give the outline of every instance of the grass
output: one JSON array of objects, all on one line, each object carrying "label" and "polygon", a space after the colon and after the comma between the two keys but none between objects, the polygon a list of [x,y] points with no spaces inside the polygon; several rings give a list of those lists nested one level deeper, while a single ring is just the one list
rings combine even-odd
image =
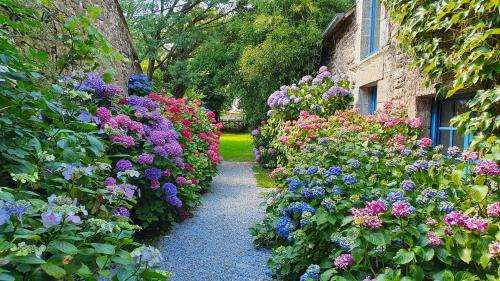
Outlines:
[{"label": "grass", "polygon": [[270,171],[263,168],[256,164],[251,168],[254,172],[258,186],[264,188],[272,188],[276,187],[276,184],[274,180],[269,178],[268,176]]},{"label": "grass", "polygon": [[254,160],[252,140],[250,134],[223,133],[221,137],[221,141],[219,149],[221,155],[225,161],[248,162],[253,162]]},{"label": "grass", "polygon": [[[220,154],[224,159],[225,161],[242,162],[254,162],[253,148],[252,139],[250,134],[223,133],[220,144],[219,148]],[[275,182],[267,176],[270,171],[266,170],[255,164],[252,168],[256,178],[257,185],[263,188],[271,188],[275,187]]]}]

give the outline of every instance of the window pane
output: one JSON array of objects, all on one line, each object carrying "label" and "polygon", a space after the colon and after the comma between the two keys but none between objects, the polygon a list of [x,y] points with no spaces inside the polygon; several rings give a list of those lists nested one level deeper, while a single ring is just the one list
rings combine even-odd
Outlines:
[{"label": "window pane", "polygon": [[466,105],[468,100],[466,99],[455,100],[455,109],[454,116],[461,114],[468,111],[468,109]]},{"label": "window pane", "polygon": [[454,141],[453,146],[457,146],[461,148],[462,150],[464,147],[464,137],[463,135],[459,135],[455,130],[453,133],[454,134],[453,143]]},{"label": "window pane", "polygon": [[453,109],[454,103],[449,101],[445,101],[441,103],[440,122],[440,127],[450,127],[449,122],[452,117],[454,113]]},{"label": "window pane", "polygon": [[444,149],[446,149],[450,146],[449,142],[450,136],[450,131],[448,130],[439,130],[439,144],[440,144],[444,146]]}]

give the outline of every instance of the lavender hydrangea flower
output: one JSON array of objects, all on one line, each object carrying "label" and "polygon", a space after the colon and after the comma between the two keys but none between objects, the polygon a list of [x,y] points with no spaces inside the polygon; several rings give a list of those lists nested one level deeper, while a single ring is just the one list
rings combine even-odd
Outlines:
[{"label": "lavender hydrangea flower", "polygon": [[416,186],[414,182],[410,180],[402,180],[404,181],[400,184],[400,188],[407,192],[412,191],[416,189]]},{"label": "lavender hydrangea flower", "polygon": [[50,210],[46,210],[48,211],[42,213],[41,216],[44,227],[49,228],[53,226],[58,225],[62,222],[62,214],[58,213],[54,213]]},{"label": "lavender hydrangea flower", "polygon": [[407,201],[405,200],[407,200],[403,193],[399,192],[391,192],[387,194],[387,200],[391,202]]},{"label": "lavender hydrangea flower", "polygon": [[120,159],[116,164],[116,169],[117,167],[118,171],[126,171],[132,169],[133,165],[132,164],[129,160],[124,159]]}]

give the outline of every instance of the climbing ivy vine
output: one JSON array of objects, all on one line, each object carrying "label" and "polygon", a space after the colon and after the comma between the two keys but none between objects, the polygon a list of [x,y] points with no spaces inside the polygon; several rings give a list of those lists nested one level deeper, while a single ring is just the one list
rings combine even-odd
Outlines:
[{"label": "climbing ivy vine", "polygon": [[450,97],[459,92],[476,91],[476,96],[468,103],[471,111],[454,119],[454,123],[462,133],[469,133],[474,132],[473,148],[485,151],[493,151],[496,161],[500,159],[499,142],[498,137],[500,126],[500,88],[498,84],[500,69],[500,56],[499,47],[500,21],[499,0],[450,0],[444,1],[422,0],[385,0],[384,3],[390,14],[393,22],[397,27],[396,37],[407,54],[413,57],[413,65],[422,71],[429,78],[426,86],[434,85],[439,98]]}]

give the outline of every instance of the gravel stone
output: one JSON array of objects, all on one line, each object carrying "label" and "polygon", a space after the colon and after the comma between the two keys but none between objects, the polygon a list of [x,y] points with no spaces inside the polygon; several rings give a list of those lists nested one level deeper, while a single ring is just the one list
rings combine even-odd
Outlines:
[{"label": "gravel stone", "polygon": [[215,178],[210,192],[203,197],[203,205],[195,212],[193,217],[174,227],[170,235],[163,237],[159,242],[159,248],[162,253],[164,260],[160,266],[163,270],[172,271],[171,281],[230,281],[234,280],[243,281],[251,281],[272,280],[265,275],[266,267],[266,262],[270,255],[270,250],[256,249],[253,244],[253,239],[249,232],[249,226],[260,221],[264,216],[264,211],[260,203],[264,200],[261,194],[265,190],[256,186],[256,182],[252,169],[252,163],[224,162],[219,167],[219,175]]}]

